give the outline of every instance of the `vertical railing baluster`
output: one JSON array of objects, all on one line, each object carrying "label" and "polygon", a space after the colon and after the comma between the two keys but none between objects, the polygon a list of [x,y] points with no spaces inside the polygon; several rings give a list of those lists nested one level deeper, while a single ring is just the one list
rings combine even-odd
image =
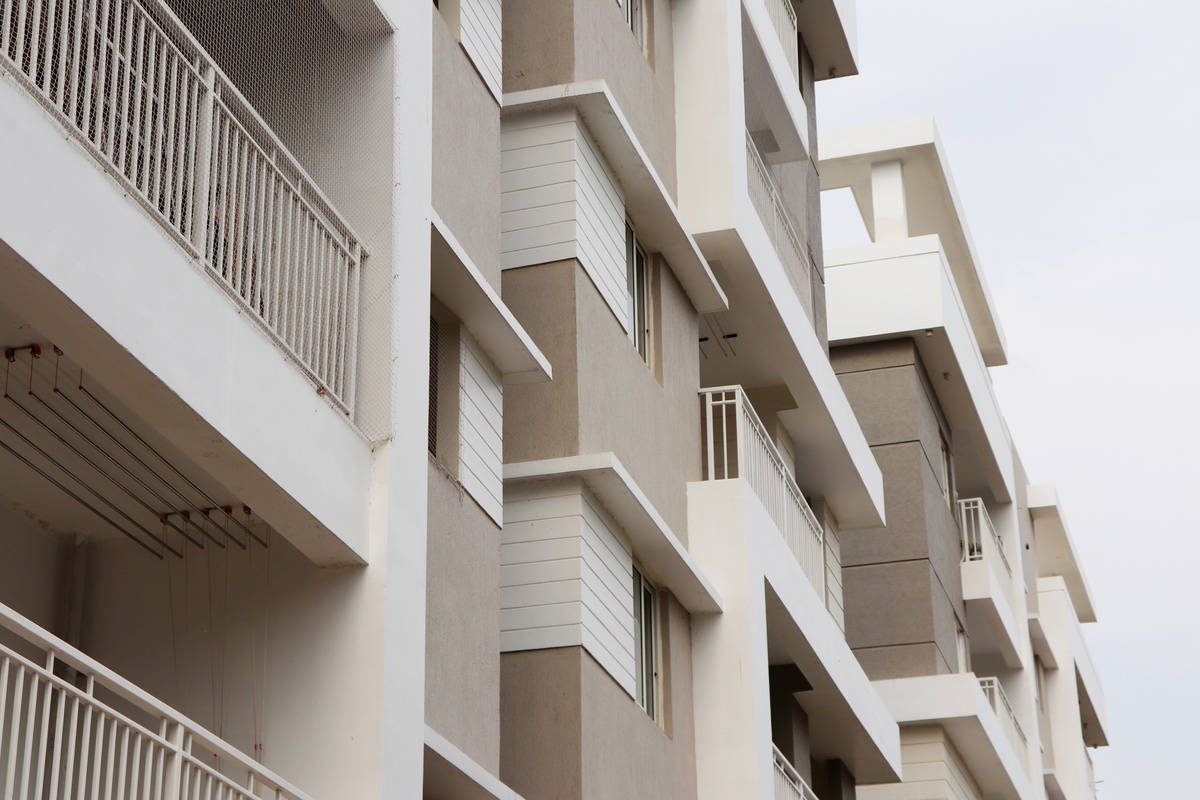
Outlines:
[{"label": "vertical railing baluster", "polygon": [[[88,778],[87,768],[93,716],[93,708],[90,702],[85,705],[85,711],[82,736],[82,744],[78,751],[79,762],[78,767],[78,790],[76,794],[77,800],[83,800]],[[87,675],[86,694],[90,699],[94,689],[94,675]]]},{"label": "vertical railing baluster", "polygon": [[[33,798],[43,798],[43,786],[45,775],[46,761],[50,738],[50,713],[53,699],[56,690],[52,681],[47,681],[42,704],[42,711],[36,768],[36,775]],[[53,675],[55,656],[54,651],[47,651],[46,665],[46,673]],[[64,5],[64,14],[66,9]]]},{"label": "vertical railing baluster", "polygon": [[[39,690],[42,686],[38,673],[31,670],[29,674],[29,688],[28,707],[22,745],[23,757],[21,765],[21,780],[18,797],[23,798],[27,797],[33,761],[34,740],[37,735],[38,701]],[[17,741],[13,740],[9,747],[16,747]]]},{"label": "vertical railing baluster", "polygon": [[184,745],[184,729],[182,725],[173,723],[165,727],[164,738],[170,743],[170,749],[160,756],[162,791],[155,794],[163,800],[179,800],[181,795]]},{"label": "vertical railing baluster", "polygon": [[[17,778],[17,752],[21,748],[17,745],[20,740],[20,708],[25,692],[25,668],[23,664],[17,663],[17,673],[13,675],[12,698],[12,721],[8,730],[8,763],[5,774],[4,789],[4,798],[11,798],[12,794],[13,778]],[[0,716],[0,724],[4,724],[4,717]]]},{"label": "vertical railing baluster", "polygon": [[214,72],[209,64],[200,66],[199,104],[196,116],[196,158],[192,161],[196,175],[192,187],[192,202],[191,217],[188,221],[192,228],[192,245],[204,260],[208,260],[209,234],[209,222],[211,218],[212,140],[216,124],[216,107],[214,95]]},{"label": "vertical railing baluster", "polygon": [[348,372],[345,389],[342,395],[344,403],[350,414],[354,413],[356,393],[360,303],[360,298],[363,276],[363,251],[360,243],[356,240],[353,245],[353,266],[347,280],[350,287],[349,300],[347,351],[348,355]]}]

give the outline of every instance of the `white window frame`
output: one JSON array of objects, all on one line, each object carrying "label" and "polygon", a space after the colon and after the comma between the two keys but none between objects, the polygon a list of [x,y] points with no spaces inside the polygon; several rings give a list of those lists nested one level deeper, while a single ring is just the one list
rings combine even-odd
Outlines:
[{"label": "white window frame", "polygon": [[951,478],[952,473],[951,456],[945,437],[939,434],[940,446],[940,453],[942,486],[944,499],[949,507],[953,509]]},{"label": "white window frame", "polygon": [[636,701],[654,721],[660,719],[659,707],[661,702],[660,659],[660,622],[658,608],[658,590],[644,576],[638,568],[633,566],[633,592]]},{"label": "white window frame", "polygon": [[639,46],[644,46],[644,34],[645,24],[644,17],[643,0],[616,0],[618,6],[624,14],[626,24],[629,26]]},{"label": "white window frame", "polygon": [[651,310],[650,261],[647,252],[638,241],[632,223],[626,221],[626,268],[627,290],[628,335],[635,349],[647,364],[651,364]]}]

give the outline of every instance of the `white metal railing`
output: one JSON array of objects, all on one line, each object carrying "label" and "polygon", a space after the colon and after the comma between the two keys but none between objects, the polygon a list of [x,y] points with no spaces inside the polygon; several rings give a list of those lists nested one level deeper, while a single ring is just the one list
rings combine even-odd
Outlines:
[{"label": "white metal railing", "polygon": [[792,71],[798,82],[800,77],[799,62],[799,43],[797,18],[791,0],[766,0],[767,9],[780,40]]},{"label": "white metal railing", "polygon": [[981,498],[959,499],[960,523],[963,540],[963,562],[984,560],[984,537],[987,536],[995,546],[1001,561],[1010,576],[1012,575],[1012,568],[1007,558],[1003,543],[996,530]]},{"label": "white metal railing", "polygon": [[[4,605],[0,604],[0,626],[19,637],[27,647],[39,653],[37,662],[0,643],[0,782],[5,800],[41,800],[45,798],[139,798],[143,800],[308,800],[307,796],[224,741]],[[76,672],[74,681],[59,676],[67,668]]]},{"label": "white metal railing", "polygon": [[360,241],[273,132],[162,0],[0,0],[0,64],[46,106],[98,162],[143,206],[268,333],[347,414],[353,409],[361,269],[365,255]]},{"label": "white metal railing", "polygon": [[998,679],[993,677],[979,678],[979,683],[995,712],[1019,757],[1024,758],[1027,741],[1022,728],[1008,700]]},{"label": "white metal railing", "polygon": [[775,800],[820,800],[793,766],[776,746],[772,744],[774,769],[774,794]]},{"label": "white metal railing", "polygon": [[812,285],[813,266],[789,217],[779,191],[748,130],[746,140],[748,193],[788,277],[808,314],[812,317],[813,290]]},{"label": "white metal railing", "polygon": [[729,386],[702,390],[705,437],[706,480],[744,478],[765,506],[803,570],[820,596],[825,597],[825,550],[823,529],[797,486],[791,473],[740,386]]}]

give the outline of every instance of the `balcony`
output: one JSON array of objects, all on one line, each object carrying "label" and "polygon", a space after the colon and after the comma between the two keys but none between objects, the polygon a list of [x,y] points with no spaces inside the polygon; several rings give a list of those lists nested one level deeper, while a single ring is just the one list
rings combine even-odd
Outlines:
[{"label": "balcony", "polygon": [[128,0],[70,6],[39,0],[0,0],[0,65],[56,118],[60,125],[268,336],[346,416],[354,409],[360,282],[366,254],[359,238],[280,140],[164,2]]},{"label": "balcony", "polygon": [[1002,537],[998,534],[981,497],[958,500],[959,518],[963,551],[961,569],[964,601],[966,605],[971,633],[971,649],[974,654],[998,653],[1010,668],[1018,668],[1022,665],[1019,641],[1021,628],[1016,620],[1024,618],[1023,596],[1018,595],[1017,583]]},{"label": "balcony", "polygon": [[746,131],[747,187],[748,193],[786,273],[811,322],[813,318],[813,278],[815,271],[812,260],[795,229],[771,173],[757,147],[750,132]]},{"label": "balcony", "polygon": [[0,643],[0,773],[6,798],[81,797],[140,797],[154,800],[185,797],[224,798],[231,800],[308,800],[307,796],[232,746],[105,667],[5,606],[0,604],[0,623],[13,647]]},{"label": "balcony", "polygon": [[985,560],[985,538],[990,542],[988,549],[996,554],[998,560],[1003,566],[1007,575],[1012,576],[1012,568],[1005,551],[1004,543],[997,533],[981,498],[958,500],[960,516],[960,527],[962,535],[963,563]]},{"label": "balcony", "polygon": [[779,749],[773,745],[774,785],[774,794],[775,800],[820,800]]},{"label": "balcony", "polygon": [[1023,761],[1027,746],[1026,736],[998,679],[993,677],[984,677],[979,679],[980,686],[996,714],[1016,753]]},{"label": "balcony", "polygon": [[796,13],[790,0],[766,0],[767,10],[778,36],[788,63],[797,82],[800,80],[799,44],[799,37]]},{"label": "balcony", "polygon": [[826,570],[835,568],[840,572],[840,565],[827,564],[824,531],[795,482],[789,469],[741,387],[722,387],[702,390],[703,407],[705,480],[744,479],[761,501],[805,575],[832,615],[834,600],[826,591]]}]

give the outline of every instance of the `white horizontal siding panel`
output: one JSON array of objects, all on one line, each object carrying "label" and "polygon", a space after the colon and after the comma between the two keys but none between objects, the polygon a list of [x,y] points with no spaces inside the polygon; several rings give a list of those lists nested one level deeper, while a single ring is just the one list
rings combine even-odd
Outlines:
[{"label": "white horizontal siding panel", "polygon": [[608,652],[585,624],[581,629],[583,646],[609,675],[633,698],[636,692],[636,680],[632,672],[626,669],[621,659]]},{"label": "white horizontal siding panel", "polygon": [[464,49],[475,65],[488,88],[499,103],[502,95],[502,30],[500,24],[500,4],[494,0],[460,0],[460,40]]},{"label": "white horizontal siding panel", "polygon": [[514,631],[582,624],[582,608],[579,603],[567,602],[568,603],[551,604],[504,609],[500,613],[500,623],[503,630]]},{"label": "white horizontal siding panel", "polygon": [[502,609],[524,607],[542,604],[579,603],[582,581],[576,580],[536,584],[524,584],[516,586],[502,586],[499,593]]},{"label": "white horizontal siding panel", "polygon": [[573,537],[545,539],[540,541],[506,542],[501,549],[500,562],[501,566],[533,563],[545,559],[557,559],[582,558],[582,541],[577,535]]},{"label": "white horizontal siding panel", "polygon": [[577,259],[623,328],[628,331],[628,293],[625,258],[625,207],[622,189],[594,140],[574,111],[540,115],[529,115],[502,122],[501,168],[502,204],[501,265],[504,270],[571,258]]},{"label": "white horizontal siding panel", "polygon": [[[501,640],[503,651],[563,645],[563,628],[574,626],[579,643],[632,695],[634,691],[635,654],[631,548],[627,536],[579,479],[569,479],[514,487],[508,493],[504,514],[506,522],[501,536],[500,569]],[[542,627],[551,632],[541,635],[533,632]]]},{"label": "white horizontal siding panel", "polygon": [[459,480],[463,487],[498,525],[502,526],[504,513],[502,467],[503,394],[502,377],[464,326],[460,331],[459,410]]},{"label": "white horizontal siding panel", "polygon": [[563,626],[506,631],[502,630],[500,636],[500,647],[502,652],[507,652],[536,649],[548,649],[582,645],[582,626],[577,624]]}]

